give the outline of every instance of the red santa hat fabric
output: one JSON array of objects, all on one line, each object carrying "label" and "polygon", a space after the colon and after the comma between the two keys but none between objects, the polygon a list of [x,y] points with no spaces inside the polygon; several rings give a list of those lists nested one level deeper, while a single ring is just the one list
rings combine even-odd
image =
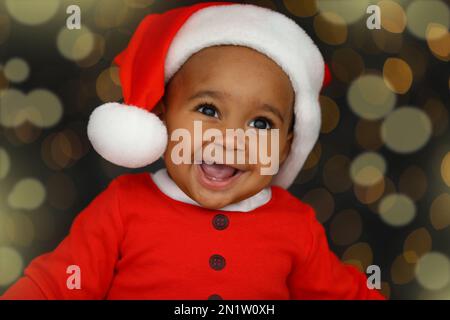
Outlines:
[{"label": "red santa hat fabric", "polygon": [[273,180],[273,184],[286,188],[290,186],[303,165],[318,138],[321,122],[319,95],[321,88],[330,81],[330,74],[318,49],[309,36],[295,22],[284,15],[275,11],[253,5],[228,2],[207,2],[170,10],[162,14],[150,14],[141,22],[130,41],[126,49],[115,58],[115,62],[119,67],[124,100],[124,104],[112,102],[97,107],[91,114],[88,125],[88,136],[95,150],[103,157],[114,164],[131,168],[143,167],[152,163],[160,158],[166,149],[168,137],[164,123],[151,111],[163,96],[165,86],[171,78],[189,58],[193,54],[207,47],[218,45],[235,45],[246,46],[266,55],[279,65],[288,76],[295,92],[295,103],[294,108],[295,120],[294,135],[290,153]]}]

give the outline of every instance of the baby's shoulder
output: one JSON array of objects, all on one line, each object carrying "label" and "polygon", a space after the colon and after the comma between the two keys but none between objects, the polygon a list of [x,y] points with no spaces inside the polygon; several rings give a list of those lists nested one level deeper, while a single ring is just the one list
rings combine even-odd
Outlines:
[{"label": "baby's shoulder", "polygon": [[278,212],[283,213],[293,218],[302,220],[304,219],[308,220],[312,219],[315,220],[315,212],[312,206],[293,195],[288,191],[280,187],[276,186],[272,186],[272,194],[274,201],[276,207]]}]

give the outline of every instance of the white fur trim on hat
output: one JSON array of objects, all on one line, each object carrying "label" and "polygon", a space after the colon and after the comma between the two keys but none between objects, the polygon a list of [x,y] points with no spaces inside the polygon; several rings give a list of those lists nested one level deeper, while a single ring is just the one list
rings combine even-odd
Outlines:
[{"label": "white fur trim on hat", "polygon": [[293,182],[315,144],[319,134],[321,123],[321,116],[319,102],[319,94],[322,86],[324,74],[324,62],[321,54],[311,38],[292,20],[282,14],[272,10],[248,4],[233,4],[231,5],[206,7],[193,14],[180,29],[173,40],[167,55],[165,65],[165,80],[166,84],[190,56],[204,48],[216,45],[240,45],[252,48],[266,55],[278,64],[290,78],[295,94],[295,122],[294,135],[290,153],[272,183],[287,189]]},{"label": "white fur trim on hat", "polygon": [[126,167],[133,168],[143,167],[152,163],[159,159],[163,154],[166,148],[168,139],[166,127],[160,119],[153,113],[142,108],[112,102],[104,104],[96,108],[90,116],[87,129],[88,137],[96,151],[100,154],[107,160],[115,164]]}]

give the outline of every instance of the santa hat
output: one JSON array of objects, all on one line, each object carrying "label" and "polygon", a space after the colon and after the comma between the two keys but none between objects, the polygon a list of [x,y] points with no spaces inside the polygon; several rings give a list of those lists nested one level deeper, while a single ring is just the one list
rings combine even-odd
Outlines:
[{"label": "santa hat", "polygon": [[157,161],[163,154],[167,145],[167,130],[163,122],[151,111],[163,96],[165,85],[190,56],[204,48],[217,45],[235,45],[246,46],[266,55],[281,67],[288,76],[295,92],[295,124],[292,145],[288,156],[273,180],[273,184],[288,188],[299,172],[318,138],[321,122],[319,95],[322,86],[327,84],[330,79],[329,72],[318,49],[309,36],[295,22],[284,15],[275,11],[253,5],[228,2],[209,2],[173,9],[161,14],[150,14],[141,22],[130,41],[126,49],[115,58],[115,63],[120,67],[120,77],[125,105],[114,102],[104,104],[96,108],[91,114],[87,129],[89,138],[95,150],[103,157],[114,164],[131,168],[143,167]]}]

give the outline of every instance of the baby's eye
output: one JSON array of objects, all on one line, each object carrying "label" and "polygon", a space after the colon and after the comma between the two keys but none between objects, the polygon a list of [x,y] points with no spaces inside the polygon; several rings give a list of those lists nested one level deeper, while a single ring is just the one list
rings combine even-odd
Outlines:
[{"label": "baby's eye", "polygon": [[248,124],[252,127],[254,127],[257,129],[263,129],[261,130],[267,129],[271,129],[272,127],[272,122],[269,120],[265,118],[257,118],[253,120]]},{"label": "baby's eye", "polygon": [[218,114],[217,110],[213,105],[209,104],[201,104],[197,109],[197,110],[207,116],[214,117],[218,118]]}]

